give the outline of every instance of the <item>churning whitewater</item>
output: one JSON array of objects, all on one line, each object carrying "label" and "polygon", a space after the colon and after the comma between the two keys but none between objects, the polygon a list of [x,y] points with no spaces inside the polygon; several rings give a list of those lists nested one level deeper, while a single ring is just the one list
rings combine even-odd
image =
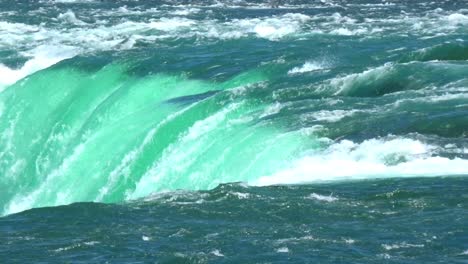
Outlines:
[{"label": "churning whitewater", "polygon": [[[194,1],[0,0],[0,217],[0,230],[11,230],[16,217],[23,215],[34,230],[34,219],[47,216],[50,226],[60,227],[61,209],[80,219],[79,210],[106,223],[107,212],[144,223],[131,247],[124,246],[119,252],[125,252],[141,243],[156,243],[155,231],[144,219],[168,215],[183,227],[166,226],[165,236],[185,238],[196,233],[215,243],[203,248],[189,246],[185,254],[174,240],[164,241],[171,249],[155,254],[167,261],[211,262],[234,254],[237,250],[222,248],[219,232],[194,231],[178,213],[205,220],[203,205],[214,203],[209,219],[216,219],[218,210],[229,208],[241,217],[243,210],[260,210],[247,215],[246,225],[227,223],[225,236],[234,242],[236,230],[269,232],[267,219],[258,212],[265,211],[277,225],[294,214],[281,206],[317,215],[321,232],[307,226],[307,215],[276,237],[257,237],[250,241],[257,252],[272,252],[255,260],[245,257],[256,254],[238,245],[239,255],[232,262],[301,262],[305,259],[327,262],[326,252],[336,246],[340,252],[332,262],[369,263],[393,260],[408,263],[417,260],[459,261],[466,254],[466,238],[458,222],[431,235],[419,225],[429,218],[440,224],[446,221],[427,211],[414,216],[411,208],[438,208],[444,203],[447,207],[446,219],[467,219],[466,181],[468,166],[468,1],[353,0],[281,1],[280,8],[271,8],[269,1],[239,0],[234,1],[198,0]],[[63,262],[104,262],[109,259],[72,253],[97,250],[122,237],[104,238],[91,232],[77,241],[58,245],[40,244],[51,257]],[[370,225],[374,234],[393,228],[392,220],[377,226],[371,222],[395,214],[405,216],[400,220],[419,232],[415,242],[402,230],[396,231],[394,240],[387,241],[364,237],[357,230]],[[8,243],[25,248],[42,234],[8,232]],[[435,257],[429,255],[440,239],[449,239],[452,246]],[[343,223],[336,235],[324,231],[332,222]],[[311,242],[320,253],[313,258],[305,249]],[[118,262],[146,259],[136,253],[134,260],[122,253]],[[359,217],[354,227],[342,220]],[[377,249],[361,243],[367,240],[380,245]],[[1,258],[23,263],[29,259]],[[10,251],[0,246],[0,257]],[[336,215],[328,215],[327,210],[335,210]],[[287,239],[281,234],[295,234]],[[414,250],[414,257],[404,250]],[[23,256],[35,257],[32,251]],[[361,213],[347,211],[352,207]]]},{"label": "churning whitewater", "polygon": [[[265,3],[244,3],[240,6],[218,3],[202,2],[187,6],[160,4],[152,7],[134,2],[108,3],[71,1],[62,3],[44,1],[18,5],[20,10],[8,9],[8,3],[3,4],[0,48],[3,55],[0,66],[4,92],[0,94],[1,161],[0,166],[3,215],[38,207],[59,205],[82,201],[115,202],[140,198],[159,191],[211,189],[221,183],[238,182],[260,185],[388,177],[459,175],[468,174],[468,145],[466,140],[468,47],[463,39],[468,23],[468,16],[453,10],[458,4],[447,4],[446,10],[433,3],[388,3],[383,7],[378,4],[349,2],[343,6],[329,2],[296,5],[292,2],[277,10],[269,10]],[[21,9],[37,16],[33,22],[21,21]],[[372,49],[352,52],[359,43],[368,43]],[[422,40],[408,47],[408,33]],[[360,17],[355,9],[368,9],[369,17]],[[427,11],[420,17],[420,8]]]}]

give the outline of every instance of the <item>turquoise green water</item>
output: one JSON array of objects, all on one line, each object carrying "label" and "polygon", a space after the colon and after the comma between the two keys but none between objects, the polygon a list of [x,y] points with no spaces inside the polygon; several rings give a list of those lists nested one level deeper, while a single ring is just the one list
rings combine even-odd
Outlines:
[{"label": "turquoise green water", "polygon": [[0,1],[0,206],[1,258],[17,264],[35,260],[79,263],[164,262],[312,262],[375,263],[466,262],[466,177],[468,173],[468,43],[468,3],[464,1],[431,2],[425,1],[284,1],[279,9],[271,9],[266,1],[194,1],[190,2],[84,1]]}]

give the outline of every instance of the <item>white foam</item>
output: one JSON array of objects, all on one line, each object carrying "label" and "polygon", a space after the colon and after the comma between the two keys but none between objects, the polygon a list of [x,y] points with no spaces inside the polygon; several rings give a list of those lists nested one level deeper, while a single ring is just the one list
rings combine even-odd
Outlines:
[{"label": "white foam", "polygon": [[367,33],[368,31],[367,29],[363,28],[354,29],[354,30],[346,28],[337,28],[339,29],[334,29],[329,33],[337,35],[348,36],[359,35]]},{"label": "white foam", "polygon": [[382,247],[386,250],[388,251],[396,249],[405,248],[422,248],[425,246],[422,244],[411,244],[404,242],[403,243],[397,244],[382,244]]},{"label": "white foam", "polygon": [[229,192],[229,194],[234,196],[238,198],[239,199],[247,199],[251,196],[250,195],[249,193],[233,192]]},{"label": "white foam", "polygon": [[280,247],[282,248],[278,248],[276,251],[276,252],[281,253],[289,253],[289,249],[286,247]]},{"label": "white foam", "polygon": [[198,13],[202,10],[198,8],[185,8],[183,9],[179,9],[171,12],[172,15],[183,16],[185,16]]},{"label": "white foam", "polygon": [[196,21],[188,19],[182,18],[161,18],[160,20],[149,23],[149,27],[155,29],[163,31],[167,31],[169,32],[177,30],[181,28],[189,28],[195,24],[196,24]]},{"label": "white foam", "polygon": [[215,256],[220,257],[224,257],[224,253],[223,255],[218,249],[214,249],[216,250],[211,251],[211,255],[212,254]]},{"label": "white foam", "polygon": [[392,63],[388,63],[384,65],[376,68],[372,68],[365,71],[361,73],[357,73],[331,79],[328,84],[320,86],[320,89],[324,90],[329,89],[330,86],[337,90],[333,93],[336,95],[345,93],[352,89],[356,83],[361,82],[366,82],[364,83],[371,82],[377,80],[382,77],[382,76],[391,72],[394,68]]},{"label": "white foam", "polygon": [[[126,49],[132,48],[137,40],[153,42],[166,38],[188,38],[197,37],[197,40],[208,38],[227,39],[249,37],[253,36],[276,41],[292,36],[301,36],[305,34],[329,34],[349,36],[380,36],[385,33],[388,28],[396,29],[387,34],[425,34],[432,36],[460,29],[468,23],[468,18],[465,14],[436,11],[424,16],[417,14],[401,14],[380,19],[373,19],[367,18],[361,22],[357,19],[336,13],[332,15],[318,14],[312,17],[301,13],[293,13],[253,18],[235,19],[223,21],[208,17],[202,20],[188,19],[183,17],[201,11],[200,7],[172,6],[168,10],[153,8],[143,10],[137,7],[131,8],[124,6],[99,13],[95,11],[82,11],[77,15],[71,9],[58,16],[57,20],[74,25],[74,27],[52,27],[46,24],[30,25],[0,21],[0,47],[31,49],[41,45],[72,45],[79,48],[84,52],[114,49],[123,43],[122,47]],[[95,23],[86,23],[79,18],[88,16],[98,16],[103,18]],[[135,19],[139,14],[150,14],[155,18],[147,19]],[[109,18],[115,16],[122,17],[120,24],[113,24]],[[74,3],[79,2],[94,2],[87,0],[63,0],[58,2]],[[154,34],[151,29],[161,30],[167,34]],[[266,4],[261,4],[254,7],[262,7]]]},{"label": "white foam", "polygon": [[331,195],[327,196],[314,193],[312,193],[306,198],[310,199],[314,199],[319,201],[332,202],[336,201],[339,199]]},{"label": "white foam", "polygon": [[283,105],[281,103],[277,102],[267,107],[264,112],[260,115],[260,119],[261,118],[272,115],[279,113],[283,107]]},{"label": "white foam", "polygon": [[274,39],[278,39],[287,35],[295,32],[296,28],[292,25],[288,25],[280,26],[265,24],[260,24],[255,26],[253,30],[258,36],[262,38],[266,38],[274,40]]},{"label": "white foam", "polygon": [[311,20],[309,16],[297,13],[289,13],[279,16],[261,18],[243,19],[238,19],[218,25],[210,22],[211,28],[207,34],[201,33],[202,35],[224,39],[245,37],[254,34],[258,37],[273,40],[277,40],[301,31],[301,27],[308,21]]},{"label": "white foam", "polygon": [[75,244],[77,245],[72,245],[67,247],[59,248],[55,250],[54,251],[54,252],[58,252],[67,251],[72,249],[77,248],[81,246],[80,244]]},{"label": "white foam", "polygon": [[393,105],[398,106],[404,103],[409,102],[431,103],[433,103],[446,101],[457,100],[468,99],[468,94],[465,92],[461,93],[447,94],[437,95],[425,96],[416,98],[404,99],[397,100]]},{"label": "white foam", "polygon": [[97,244],[100,244],[100,242],[96,241],[88,241],[90,242],[79,243],[66,247],[56,249],[52,251],[57,252],[67,251],[72,249],[79,248],[85,246],[93,246]]},{"label": "white foam", "polygon": [[287,74],[291,75],[309,72],[321,70],[322,70],[329,67],[323,63],[320,63],[312,61],[308,61],[301,66],[299,67],[295,67],[287,72],[289,73]]},{"label": "white foam", "polygon": [[346,117],[352,116],[353,115],[358,112],[361,112],[358,110],[321,110],[321,111],[310,113],[302,117],[305,119],[312,118],[318,121],[323,121],[330,122],[330,123],[339,121]]},{"label": "white foam", "polygon": [[60,61],[74,56],[78,53],[76,49],[72,47],[66,46],[40,46],[24,54],[28,56],[33,58],[29,60],[19,69],[10,69],[4,65],[0,64],[0,91],[7,86],[12,84],[21,79],[37,71],[44,69],[53,65]]},{"label": "white foam", "polygon": [[[168,38],[191,38],[196,37],[197,41],[205,39],[233,39],[249,37],[263,38],[273,41],[280,41],[285,38],[302,36],[306,34],[330,34],[348,36],[379,36],[385,33],[387,28],[395,28],[390,34],[424,34],[431,36],[465,28],[468,22],[468,17],[462,13],[450,13],[442,11],[435,11],[426,16],[402,14],[381,19],[373,19],[367,18],[362,22],[352,17],[345,16],[338,13],[327,15],[318,14],[312,17],[301,13],[293,13],[253,18],[234,19],[223,21],[209,17],[201,20],[191,19],[183,17],[203,10],[198,7],[175,6],[168,10],[153,8],[143,10],[137,7],[133,8],[123,6],[101,14],[103,18],[95,23],[86,23],[79,18],[98,14],[93,11],[82,11],[77,15],[71,10],[61,13],[56,20],[62,23],[68,23],[68,27],[57,27],[46,24],[30,25],[0,21],[0,49],[15,50],[27,50],[31,51],[41,46],[49,46],[60,47],[72,47],[80,53],[117,49],[131,49],[139,42],[153,43]],[[10,84],[32,72],[28,67],[41,64],[38,60],[30,62],[25,69],[10,69],[4,65],[0,65],[0,85]],[[299,74],[322,69],[327,66],[319,62],[308,61],[303,65],[290,70],[288,74]],[[143,13],[150,14],[155,18],[145,19],[137,19],[133,17]],[[107,18],[113,16],[123,17],[118,24],[113,24],[112,20]],[[84,0],[62,0],[61,2],[73,3],[78,2],[93,2]],[[54,63],[58,60],[54,57],[51,63],[45,63],[39,69]],[[43,56],[40,61],[46,61]],[[258,7],[265,6],[261,3]]]},{"label": "white foam", "polygon": [[450,24],[457,25],[468,25],[468,16],[462,14],[456,13],[455,13],[448,16],[447,15],[447,19]]},{"label": "white foam", "polygon": [[382,254],[378,254],[377,256],[383,259],[391,259],[392,258],[391,255],[390,255],[386,253]]},{"label": "white foam", "polygon": [[452,159],[432,155],[439,147],[425,144],[417,140],[402,138],[392,139],[373,139],[358,143],[346,140],[333,144],[326,149],[294,161],[290,167],[270,175],[261,177],[250,184],[259,186],[279,184],[293,184],[342,180],[375,178],[394,177],[429,176],[452,175],[468,175],[468,160],[458,158]]},{"label": "white foam", "polygon": [[76,25],[85,25],[86,23],[81,20],[77,18],[74,12],[70,10],[68,10],[68,11],[64,13],[60,13],[57,19],[64,22],[69,23]]},{"label": "white foam", "polygon": [[96,0],[54,0],[55,3],[84,3],[93,2]]},{"label": "white foam", "polygon": [[90,242],[85,242],[82,244],[89,246],[93,246],[97,244],[100,244],[100,242],[96,241],[88,241]]},{"label": "white foam", "polygon": [[[8,37],[7,39],[8,34],[13,34],[24,32],[24,33],[29,32],[34,32],[40,29],[39,28],[38,26],[30,25],[19,23],[13,23],[2,21],[0,21],[0,32],[3,36],[4,33],[4,38],[0,39],[1,43],[5,43],[3,42],[8,41]],[[12,42],[16,39],[14,39],[9,42],[5,42],[7,43],[14,44],[14,42]]]},{"label": "white foam", "polygon": [[107,195],[109,191],[113,189],[118,182],[121,176],[122,177],[128,178],[130,171],[130,166],[134,161],[137,157],[141,150],[142,149],[136,149],[138,150],[133,150],[126,154],[119,165],[114,168],[109,175],[107,184],[100,188],[98,196],[95,199],[96,202],[101,202],[106,195]]}]

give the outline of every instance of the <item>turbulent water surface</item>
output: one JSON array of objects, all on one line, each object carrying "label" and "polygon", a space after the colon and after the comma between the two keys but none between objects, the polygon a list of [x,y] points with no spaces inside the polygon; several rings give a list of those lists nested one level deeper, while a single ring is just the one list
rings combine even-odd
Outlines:
[{"label": "turbulent water surface", "polygon": [[223,1],[23,0],[0,0],[0,217],[0,259],[2,263],[54,262],[88,263],[157,262],[204,263],[208,262],[251,263],[291,262],[350,263],[468,263],[468,62],[468,1],[388,0],[286,0],[273,10],[266,1],[242,0]]}]

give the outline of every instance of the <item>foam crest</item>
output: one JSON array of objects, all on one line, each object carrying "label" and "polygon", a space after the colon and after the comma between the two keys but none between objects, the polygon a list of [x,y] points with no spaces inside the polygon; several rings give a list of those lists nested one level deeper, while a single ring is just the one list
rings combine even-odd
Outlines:
[{"label": "foam crest", "polygon": [[[335,77],[324,82],[317,86],[312,87],[317,93],[329,95],[335,95],[357,97],[378,97],[405,91],[419,91],[428,90],[454,82],[459,81],[462,75],[466,70],[466,65],[442,61],[416,62],[406,63],[387,63],[381,66],[369,69],[359,73],[352,73],[347,75]],[[443,75],[445,78],[431,78],[436,75]]]},{"label": "foam crest", "polygon": [[193,14],[199,13],[202,10],[198,8],[181,8],[183,9],[178,9],[174,11],[171,12],[172,15],[181,16],[187,16]]},{"label": "foam crest", "polygon": [[[38,26],[24,24],[22,23],[12,23],[4,21],[0,21],[0,34],[5,34],[5,37],[9,34],[15,34],[23,32],[23,33],[32,32],[39,30]],[[7,38],[3,38],[2,38],[0,43],[9,43]]]},{"label": "foam crest", "polygon": [[260,115],[260,119],[261,118],[273,115],[279,113],[283,107],[284,106],[280,104],[282,103],[277,102],[267,107],[264,112]]},{"label": "foam crest", "polygon": [[297,160],[293,162],[291,167],[268,176],[264,176],[250,183],[261,186],[280,184],[293,184],[336,181],[359,179],[368,179],[391,177],[415,177],[449,175],[463,175],[468,174],[468,160],[458,158],[452,159],[433,155],[439,147],[425,144],[421,141],[405,138],[395,138],[393,139],[371,139],[360,143],[344,140],[334,144],[324,150]]},{"label": "foam crest", "polygon": [[322,70],[323,70],[327,68],[329,66],[324,63],[316,62],[312,61],[308,61],[301,66],[299,67],[295,67],[287,72],[289,73],[287,74],[292,75],[304,73]]},{"label": "foam crest", "polygon": [[56,18],[59,20],[64,22],[69,23],[76,25],[85,25],[86,23],[81,20],[77,18],[74,12],[70,10],[67,11],[67,12],[59,14],[60,15]]},{"label": "foam crest", "polygon": [[169,32],[180,29],[181,28],[188,28],[197,23],[193,20],[182,18],[162,18],[158,21],[156,21],[149,23],[149,27],[155,29],[163,31],[167,31]]},{"label": "foam crest", "polygon": [[304,118],[312,118],[318,121],[335,122],[337,122],[341,120],[346,117],[349,117],[361,111],[355,110],[323,110],[315,112],[304,116]]},{"label": "foam crest", "polygon": [[448,43],[443,44],[421,49],[413,52],[402,59],[403,62],[414,61],[444,61],[442,60],[448,61],[452,60],[453,61],[461,61],[468,60],[468,47],[467,45]]},{"label": "foam crest", "polygon": [[454,25],[468,25],[468,16],[462,14],[456,13],[455,13],[448,16],[447,17],[448,22]]},{"label": "foam crest", "polygon": [[53,0],[53,2],[58,3],[86,3],[95,2],[95,0]]},{"label": "foam crest", "polygon": [[66,46],[40,46],[24,54],[32,58],[25,63],[20,69],[10,69],[4,65],[0,64],[0,91],[19,80],[33,73],[38,71],[49,67],[65,59],[75,56],[78,52],[77,48]]},{"label": "foam crest", "polygon": [[344,76],[345,77],[340,77],[329,80],[331,81],[325,86],[321,87],[322,89],[326,89],[330,86],[336,88],[335,95],[342,94],[348,94],[354,92],[356,86],[369,85],[367,84],[373,83],[377,81],[383,77],[394,71],[393,64],[390,63],[383,66],[378,67],[369,69],[361,73],[357,73]]},{"label": "foam crest", "polygon": [[276,41],[288,36],[301,32],[304,25],[311,19],[309,16],[297,13],[288,13],[283,15],[270,17],[245,19],[235,19],[231,21],[220,24],[215,23],[215,21],[210,21],[201,28],[198,35],[210,38],[231,39],[246,37],[253,35],[260,38],[264,38],[269,40]]},{"label": "foam crest", "polygon": [[339,199],[331,195],[325,196],[327,195],[321,195],[316,193],[312,193],[306,198],[319,201],[330,202],[334,202],[338,200],[340,200]]},{"label": "foam crest", "polygon": [[364,28],[353,29],[343,28],[337,28],[339,29],[335,29],[330,32],[332,34],[338,35],[347,36],[359,35],[364,34],[368,32],[368,30]]},{"label": "foam crest", "polygon": [[[68,9],[62,10],[57,17],[52,19],[55,23],[43,23],[32,25],[0,21],[0,50],[33,50],[41,46],[72,46],[81,53],[87,53],[117,49],[122,50],[134,48],[137,43],[155,43],[174,38],[194,38],[198,41],[218,39],[225,40],[253,37],[276,41],[280,41],[287,38],[304,36],[312,34],[329,34],[339,36],[376,37],[386,34],[411,34],[432,36],[465,29],[468,22],[467,16],[462,13],[451,13],[443,11],[434,11],[425,16],[414,14],[402,14],[381,18],[372,18],[358,19],[349,14],[319,14],[312,16],[297,12],[262,17],[219,20],[210,15],[202,18],[184,17],[189,15],[201,13],[202,6],[162,6],[155,8],[128,7],[124,6],[110,10],[79,10],[79,15]],[[301,66],[291,69],[288,73],[292,75],[320,70],[327,66],[319,62],[310,61]],[[24,76],[28,69],[10,70],[5,66],[1,66],[2,76],[8,76],[1,83],[11,83]],[[258,8],[267,6],[247,3],[247,6],[230,6],[220,5],[224,8]],[[87,23],[79,18],[98,15],[99,20]],[[58,1],[63,3],[94,2],[82,0],[64,0]],[[218,7],[204,6],[212,14],[216,14]],[[38,64],[37,60],[30,64]]]}]

